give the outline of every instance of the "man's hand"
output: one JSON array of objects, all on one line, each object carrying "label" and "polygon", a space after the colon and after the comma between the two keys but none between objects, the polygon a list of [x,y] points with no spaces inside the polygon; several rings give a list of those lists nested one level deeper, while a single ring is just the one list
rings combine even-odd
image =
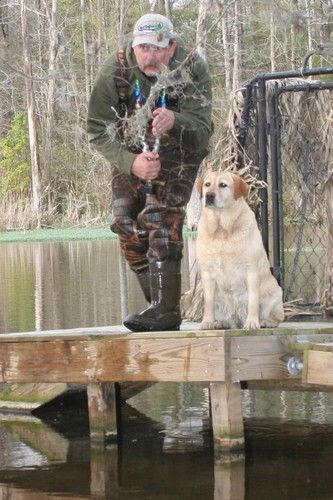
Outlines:
[{"label": "man's hand", "polygon": [[154,136],[159,136],[163,134],[169,130],[173,128],[175,121],[175,117],[174,113],[170,110],[163,108],[158,108],[152,112],[153,119],[152,124],[152,132]]},{"label": "man's hand", "polygon": [[157,178],[159,174],[161,168],[161,164],[160,160],[159,155],[151,152],[143,153],[137,155],[132,165],[131,172],[137,177],[142,180],[153,180]]}]

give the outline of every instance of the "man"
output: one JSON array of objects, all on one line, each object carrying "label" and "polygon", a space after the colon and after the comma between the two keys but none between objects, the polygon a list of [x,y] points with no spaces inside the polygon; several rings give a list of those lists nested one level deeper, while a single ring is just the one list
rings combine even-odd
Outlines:
[{"label": "man", "polygon": [[[125,52],[118,51],[118,56],[108,59],[98,76],[91,95],[88,114],[88,131],[93,145],[115,166],[112,184],[112,199],[113,217],[111,229],[118,234],[122,251],[131,269],[136,273],[143,292],[150,306],[139,314],[133,314],[124,319],[124,325],[132,331],[162,331],[179,329],[181,318],[179,305],[181,290],[181,279],[180,268],[183,248],[182,231],[185,214],[185,207],[189,200],[199,165],[208,152],[207,148],[212,129],[211,122],[211,83],[206,64],[196,55],[187,53],[180,38],[173,34],[173,26],[169,19],[161,15],[152,13],[143,16],[136,22],[133,33],[133,40],[127,46]],[[167,84],[153,101],[149,123],[144,124],[144,134],[138,133],[136,138],[130,135],[130,118],[138,118],[140,109],[159,88],[162,75]]]}]

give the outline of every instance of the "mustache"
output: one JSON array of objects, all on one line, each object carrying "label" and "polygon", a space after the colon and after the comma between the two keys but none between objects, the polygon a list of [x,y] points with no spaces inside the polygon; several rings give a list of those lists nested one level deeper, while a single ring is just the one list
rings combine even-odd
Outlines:
[{"label": "mustache", "polygon": [[144,68],[148,67],[159,68],[159,65],[153,62],[149,62],[149,61],[144,64]]}]

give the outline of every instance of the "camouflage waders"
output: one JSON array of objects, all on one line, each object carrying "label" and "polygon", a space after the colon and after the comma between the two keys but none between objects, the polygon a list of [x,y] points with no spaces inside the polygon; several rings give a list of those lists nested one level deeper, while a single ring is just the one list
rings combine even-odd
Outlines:
[{"label": "camouflage waders", "polygon": [[124,325],[132,331],[153,331],[178,329],[181,322],[179,304],[181,289],[181,280],[180,267],[183,249],[182,231],[185,214],[185,207],[190,198],[197,171],[202,160],[207,155],[206,151],[180,159],[178,155],[170,151],[166,157],[160,154],[162,166],[158,180],[152,181],[153,191],[151,195],[145,192],[145,182],[116,170],[112,183],[113,207],[113,217],[111,229],[118,234],[122,251],[130,267],[137,275],[146,300],[152,304],[142,313],[129,315],[124,321]]}]

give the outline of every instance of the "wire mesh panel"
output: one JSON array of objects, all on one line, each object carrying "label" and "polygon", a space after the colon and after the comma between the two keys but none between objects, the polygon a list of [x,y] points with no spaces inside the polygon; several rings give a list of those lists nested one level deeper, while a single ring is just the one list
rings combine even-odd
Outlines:
[{"label": "wire mesh panel", "polygon": [[283,225],[283,254],[284,296],[286,301],[297,300],[304,305],[319,305],[324,288],[327,230],[325,193],[323,187],[333,158],[332,117],[333,90],[284,91],[279,100],[280,122],[280,150],[282,181]]},{"label": "wire mesh panel", "polygon": [[[327,179],[332,177],[333,153],[333,85],[332,80],[333,68],[315,68],[304,71],[312,74],[307,76],[330,74],[327,82],[304,78],[304,72],[292,71],[287,72],[259,74],[247,85],[244,104],[242,118],[239,127],[240,144],[243,148],[243,162],[250,160],[259,177],[267,183],[267,190],[261,190],[261,207],[258,216],[265,246],[269,253],[273,273],[283,286],[285,303],[293,301],[299,306],[321,306],[323,294],[326,298],[328,288],[330,295],[333,287],[329,288],[327,267],[328,229],[327,214],[331,205],[333,218],[333,204],[327,198]],[[314,307],[317,313],[319,307]]]}]

